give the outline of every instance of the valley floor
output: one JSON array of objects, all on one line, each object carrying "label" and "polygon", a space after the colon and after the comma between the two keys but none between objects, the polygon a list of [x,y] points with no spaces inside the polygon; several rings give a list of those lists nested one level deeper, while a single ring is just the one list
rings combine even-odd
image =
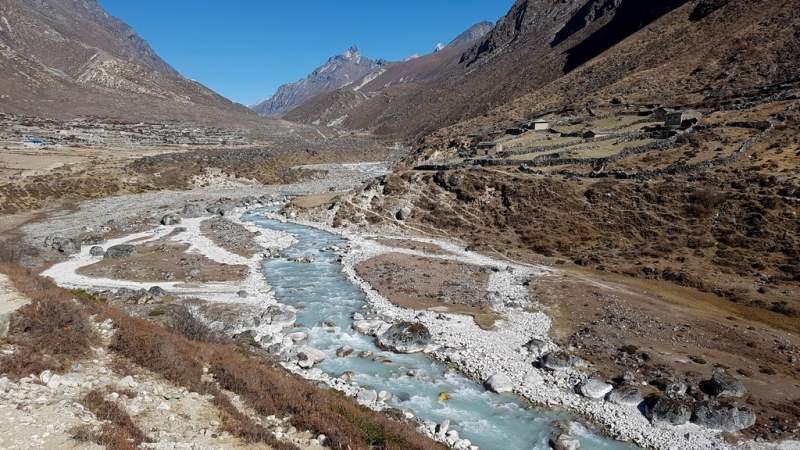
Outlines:
[{"label": "valley floor", "polygon": [[[798,428],[792,413],[799,386],[791,375],[768,370],[770,357],[797,358],[800,344],[796,331],[769,327],[711,296],[660,282],[623,278],[569,264],[530,265],[508,260],[498,255],[465,252],[462,244],[428,238],[386,226],[381,230],[353,228],[330,230],[343,234],[360,250],[343,253],[344,261],[354,280],[361,282],[375,308],[386,317],[421,321],[432,330],[440,347],[433,356],[458,365],[466,373],[480,381],[499,371],[507,371],[516,384],[515,392],[538,403],[563,406],[593,418],[611,435],[628,436],[644,447],[669,448],[678,440],[684,448],[702,448],[734,441],[743,447],[772,448],[771,444],[753,444],[753,437],[782,437],[774,430]],[[170,233],[158,221],[188,204],[211,205],[222,197],[232,204],[248,196],[281,201],[284,196],[347,190],[375,175],[375,165],[339,167],[332,175],[296,185],[268,186],[230,182],[192,191],[151,193],[94,200],[37,214],[21,226],[12,219],[4,232],[12,231],[37,248],[55,231],[74,238],[101,231],[123,243],[138,233],[150,240]],[[638,386],[645,395],[658,390],[654,379],[690,387],[690,395],[702,395],[697,386],[720,368],[742,380],[749,394],[738,401],[756,411],[759,423],[741,435],[713,433],[692,425],[663,429],[652,427],[637,409],[586,399],[569,391],[574,382],[590,374],[603,381]],[[269,287],[253,277],[259,270],[256,256],[235,256],[237,245],[216,240],[210,230],[201,231],[200,219],[188,219],[183,233],[188,233],[186,256],[202,256],[222,264],[247,266],[250,274],[241,279],[217,279],[175,271],[179,281],[156,283],[171,292],[186,289],[186,295],[244,302],[237,294],[241,289],[269,300]],[[112,274],[116,281],[75,274],[76,265],[67,269],[67,261],[79,261],[45,249],[25,262],[41,267],[60,284],[96,290],[124,287],[136,289],[156,284],[145,276],[153,258]],[[67,426],[49,430],[50,421],[41,417],[66,393],[37,387],[45,380],[30,379],[13,386],[10,397],[33,419],[14,416],[14,424],[22,423],[28,435],[41,428],[41,436],[64,433]],[[532,369],[541,355],[521,349],[533,336],[550,340],[588,362],[577,371],[554,373]],[[85,364],[85,379],[102,381],[103,358]],[[278,236],[252,236],[261,246],[276,250],[287,244]],[[170,408],[158,409],[166,419],[189,420],[187,414],[169,415]],[[304,206],[325,206],[332,197],[315,197]],[[497,288],[498,275],[511,277],[510,288]],[[147,314],[157,306],[130,306],[136,314]],[[320,217],[296,207],[296,218]],[[188,442],[189,431],[171,443]],[[789,441],[777,448],[794,448]],[[178,397],[197,399],[187,392]],[[186,428],[207,430],[198,424]],[[477,320],[463,320],[465,313]],[[424,309],[434,314],[418,314]]]}]

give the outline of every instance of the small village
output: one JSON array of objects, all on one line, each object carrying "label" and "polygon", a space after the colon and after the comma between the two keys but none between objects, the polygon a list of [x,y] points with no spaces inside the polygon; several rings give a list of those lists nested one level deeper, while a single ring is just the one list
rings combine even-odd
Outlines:
[{"label": "small village", "polygon": [[167,146],[218,147],[237,147],[251,144],[245,138],[220,129],[194,127],[190,128],[180,124],[148,122],[130,123],[106,119],[88,118],[79,118],[63,121],[22,116],[0,112],[0,145],[3,149],[28,148],[61,148],[65,147],[82,148],[104,147],[129,148]]}]

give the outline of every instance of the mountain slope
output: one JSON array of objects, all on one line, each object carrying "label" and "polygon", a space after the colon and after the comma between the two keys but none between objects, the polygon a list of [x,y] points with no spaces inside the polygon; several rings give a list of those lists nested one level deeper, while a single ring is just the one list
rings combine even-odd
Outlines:
[{"label": "mountain slope", "polygon": [[253,106],[253,110],[261,116],[278,116],[301,104],[316,95],[325,92],[329,92],[351,84],[373,72],[381,70],[390,63],[385,60],[374,60],[364,57],[356,46],[354,45],[344,53],[330,58],[327,62],[303,79],[293,83],[282,85],[273,96]]},{"label": "mountain slope", "polygon": [[[749,43],[792,39],[792,25],[779,30],[776,25],[760,24],[758,17],[764,17],[758,6],[764,4],[774,17],[776,8],[785,10],[793,4],[785,2],[712,2],[719,7],[700,20],[692,18],[695,5],[683,0],[657,1],[607,0],[570,0],[556,3],[519,0],[482,41],[464,52],[459,65],[411,88],[396,91],[392,85],[380,91],[393,99],[381,105],[377,96],[349,113],[342,126],[353,129],[368,128],[381,135],[396,138],[411,138],[466,119],[477,118],[497,107],[535,93],[545,98],[580,97],[573,87],[561,82],[564,76],[602,59],[603,63],[595,65],[594,72],[582,71],[575,81],[596,91],[617,82],[621,77],[662,67],[662,60],[687,57],[701,64],[687,69],[666,67],[678,77],[689,79],[698,78],[692,71],[708,60],[718,67],[736,66],[736,60],[719,60],[722,53],[742,59],[758,58],[763,51],[772,52],[765,59],[777,61],[779,53],[794,62],[790,49],[780,50]],[[724,39],[731,31],[740,32],[752,31],[753,41]],[[651,102],[663,102],[671,99],[679,89],[671,89]],[[623,52],[621,48],[647,41],[647,47]],[[712,83],[718,74],[707,77],[707,72],[699,75],[705,83]],[[603,58],[610,50],[616,53],[613,59]],[[770,75],[764,78],[765,83],[777,78]],[[775,38],[765,38],[759,29]],[[595,75],[601,69],[606,76]],[[731,12],[738,9],[744,13]]]},{"label": "mountain slope", "polygon": [[103,10],[96,0],[0,0],[0,73],[3,79],[0,109],[7,112],[43,117],[72,117],[76,115],[91,115],[139,120],[150,119],[188,120],[220,124],[211,118],[230,115],[230,122],[252,115],[247,109],[224,98],[195,82],[184,78],[156,54],[148,44],[129,27]]},{"label": "mountain slope", "polygon": [[443,48],[450,48],[459,47],[463,45],[470,44],[482,38],[490,32],[494,26],[494,24],[487,21],[483,21],[472,26],[454,39]]}]

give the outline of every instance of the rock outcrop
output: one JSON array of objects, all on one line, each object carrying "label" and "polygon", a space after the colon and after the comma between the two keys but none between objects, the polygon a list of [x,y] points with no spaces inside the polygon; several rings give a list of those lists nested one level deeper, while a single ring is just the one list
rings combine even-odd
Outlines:
[{"label": "rock outcrop", "polygon": [[428,329],[422,324],[406,322],[402,322],[391,326],[388,330],[377,337],[377,344],[380,348],[390,350],[399,353],[415,353],[424,351],[430,343],[431,335]]}]

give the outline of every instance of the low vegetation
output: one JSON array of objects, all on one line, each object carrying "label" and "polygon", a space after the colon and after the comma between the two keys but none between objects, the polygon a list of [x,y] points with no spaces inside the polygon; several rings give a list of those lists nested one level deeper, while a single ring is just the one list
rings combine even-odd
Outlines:
[{"label": "low vegetation", "polygon": [[[130,373],[132,364],[160,375],[170,382],[194,392],[211,395],[221,417],[222,429],[249,442],[264,443],[277,450],[296,450],[297,446],[279,440],[267,429],[255,422],[231,403],[226,391],[239,395],[248,406],[263,416],[289,417],[291,426],[326,436],[326,445],[336,449],[364,450],[373,449],[437,449],[440,445],[422,435],[397,411],[375,412],[336,392],[314,386],[285,370],[267,352],[240,347],[210,331],[184,307],[169,308],[166,328],[141,318],[135,318],[83,291],[70,292],[26,269],[5,264],[0,270],[13,280],[16,288],[32,302],[12,314],[10,335],[6,343],[16,348],[13,355],[0,357],[0,372],[15,379],[48,369],[63,373],[75,362],[88,357],[91,347],[98,344],[91,321],[111,319],[116,330],[109,348]],[[72,430],[76,439],[95,442],[116,450],[132,449],[148,439],[118,405],[105,400],[103,392],[95,390],[86,395],[82,401],[98,418],[109,422],[99,429],[84,427]]]}]

